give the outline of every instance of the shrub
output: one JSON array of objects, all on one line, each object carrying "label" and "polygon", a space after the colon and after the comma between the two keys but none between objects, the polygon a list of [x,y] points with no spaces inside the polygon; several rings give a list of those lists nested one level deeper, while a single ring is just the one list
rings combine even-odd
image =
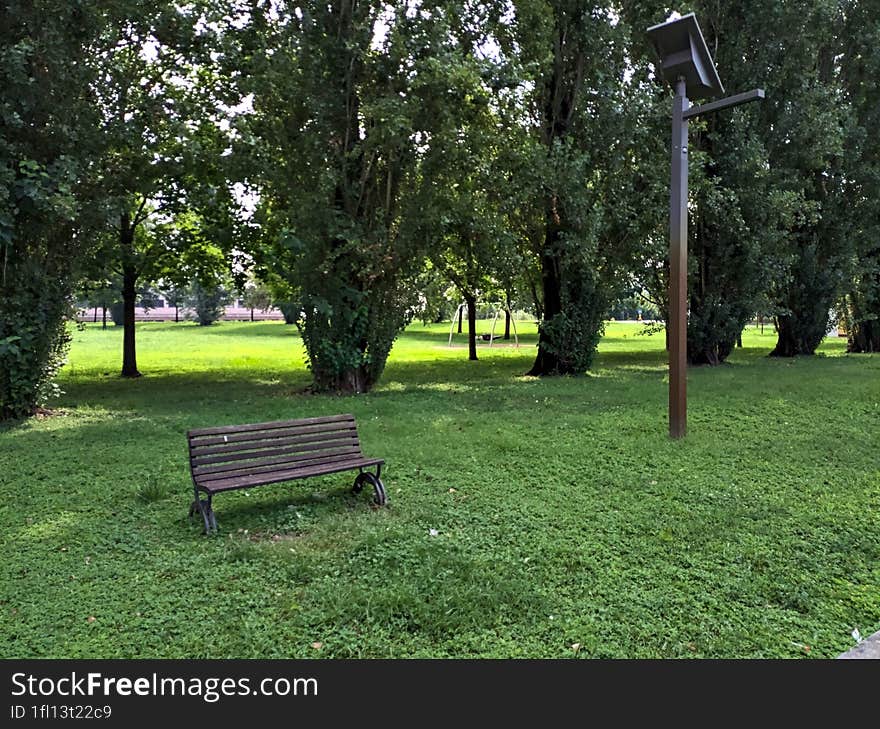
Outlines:
[{"label": "shrub", "polygon": [[226,306],[231,300],[228,291],[220,284],[208,284],[193,280],[187,302],[187,306],[192,310],[191,318],[203,326],[211,325],[223,315]]},{"label": "shrub", "polygon": [[30,416],[51,396],[59,393],[53,378],[63,364],[70,337],[67,332],[65,317],[72,314],[72,304],[69,293],[61,283],[35,262],[24,262],[18,265],[9,265],[7,285],[0,286],[0,420]]}]

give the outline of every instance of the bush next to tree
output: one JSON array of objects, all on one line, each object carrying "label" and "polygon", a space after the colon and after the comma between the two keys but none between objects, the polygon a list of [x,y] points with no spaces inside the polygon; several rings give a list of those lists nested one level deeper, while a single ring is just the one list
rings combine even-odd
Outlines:
[{"label": "bush next to tree", "polygon": [[89,2],[71,3],[59,0],[30,0],[6,2],[0,10],[0,169],[0,420],[31,415],[52,390],[51,379],[62,364],[67,340],[64,320],[72,311],[72,294],[77,281],[78,258],[88,244],[82,203],[92,187],[88,162],[98,149],[96,110],[89,92],[89,77],[85,61],[100,25],[96,6]]},{"label": "bush next to tree", "polygon": [[[416,116],[426,114],[416,84],[419,63],[432,64],[423,47],[431,41],[431,23],[417,14],[412,18],[382,1],[280,3],[253,13],[250,25],[244,32],[244,92],[253,93],[254,114],[246,117],[239,146],[252,160],[247,181],[260,190],[260,204],[256,216],[265,232],[266,251],[257,259],[286,281],[297,295],[294,305],[316,390],[365,393],[378,381],[394,339],[403,326],[415,297],[411,284],[421,262],[412,249],[413,239],[400,235],[399,200],[411,184],[416,160]],[[381,13],[385,32],[380,43],[376,31]]]},{"label": "bush next to tree", "polygon": [[632,174],[644,81],[633,70],[627,50],[629,26],[605,3],[584,3],[555,0],[551,2],[515,2],[518,56],[531,77],[527,83],[531,140],[522,185],[532,185],[531,198],[541,201],[537,211],[542,231],[535,241],[541,274],[539,349],[529,375],[581,374],[591,366],[609,306],[625,289],[621,268],[631,256],[631,250],[645,239],[645,230],[640,230],[645,194],[640,176]]},{"label": "bush next to tree", "polygon": [[220,283],[215,281],[202,281],[198,279],[193,279],[186,301],[191,312],[190,317],[202,326],[209,326],[218,320],[224,315],[225,307],[232,300],[228,289]]}]

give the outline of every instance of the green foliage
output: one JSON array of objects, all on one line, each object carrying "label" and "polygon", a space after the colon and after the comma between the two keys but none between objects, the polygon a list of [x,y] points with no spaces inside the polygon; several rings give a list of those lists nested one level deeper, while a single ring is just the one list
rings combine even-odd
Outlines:
[{"label": "green foliage", "polygon": [[91,158],[101,145],[95,132],[96,112],[89,91],[90,77],[85,67],[89,45],[99,28],[96,4],[89,2],[72,3],[40,0],[36,2],[8,2],[0,10],[0,230],[0,420],[30,415],[52,390],[51,379],[61,365],[66,344],[64,317],[70,312],[72,295],[79,267],[77,257],[88,245],[87,215],[96,209],[87,205],[92,181]]},{"label": "green foliage", "polygon": [[847,176],[844,151],[855,128],[851,107],[841,97],[841,66],[837,60],[848,53],[843,30],[847,3],[813,0],[801,3],[767,4],[764,29],[776,42],[760,44],[769,50],[768,96],[772,103],[762,105],[760,130],[767,148],[774,189],[784,192],[793,202],[783,213],[777,245],[783,265],[781,275],[772,280],[771,297],[776,307],[779,338],[773,355],[784,356],[814,353],[828,326],[830,309],[835,305],[855,270],[853,266],[858,244],[846,196]]},{"label": "green foliage", "polygon": [[518,40],[523,49],[519,55],[531,72],[528,105],[531,119],[525,181],[526,193],[521,198],[542,201],[534,211],[543,234],[531,237],[541,268],[541,301],[543,320],[538,354],[530,375],[581,374],[590,367],[610,303],[625,289],[623,272],[654,222],[642,209],[647,185],[634,158],[640,139],[639,129],[651,100],[628,55],[629,28],[606,3],[516,2]]},{"label": "green foliage", "polygon": [[446,278],[428,261],[417,281],[416,286],[419,292],[418,302],[414,308],[413,315],[424,324],[438,323],[444,320],[450,320],[455,316],[457,308],[460,304],[460,296]]},{"label": "green foliage", "polygon": [[848,3],[843,37],[848,51],[842,58],[843,93],[853,110],[853,129],[847,140],[844,162],[848,184],[844,192],[847,211],[852,224],[850,234],[856,246],[858,269],[848,287],[843,308],[845,313],[850,352],[880,351],[880,139],[876,132],[880,124],[880,105],[876,102],[880,94],[880,28],[876,21],[880,8],[878,0],[862,0]]},{"label": "green foliage", "polygon": [[32,261],[10,267],[17,285],[2,293],[0,304],[0,420],[25,417],[33,414],[38,406],[59,394],[59,388],[53,379],[64,363],[69,339],[65,319],[70,313],[70,302],[56,278],[49,277],[41,266]]},{"label": "green foliage", "polygon": [[281,3],[254,13],[243,34],[243,93],[253,93],[254,113],[241,119],[242,140],[237,147],[250,183],[260,191],[260,204],[255,217],[263,234],[254,252],[257,263],[289,284],[317,390],[367,392],[380,377],[392,344],[415,300],[412,282],[419,269],[421,241],[401,233],[400,201],[413,181],[416,159],[416,133],[442,104],[438,100],[423,106],[431,90],[419,86],[423,67],[431,68],[430,44],[439,42],[428,19],[404,17],[403,11],[387,11],[385,40],[375,45],[374,32],[385,3],[371,1],[330,6],[325,3]]},{"label": "green foliage", "polygon": [[[473,309],[477,300],[504,300],[504,289],[515,277],[520,257],[508,213],[515,199],[506,183],[513,175],[512,162],[517,159],[506,146],[515,118],[499,99],[493,97],[493,89],[506,70],[501,58],[494,65],[476,50],[491,39],[489,28],[478,26],[459,27],[460,17],[441,15],[436,22],[440,27],[449,24],[448,39],[424,82],[447,88],[450,102],[446,105],[444,123],[438,123],[430,131],[430,141],[420,161],[417,187],[404,212],[404,224],[410,235],[426,241],[432,271],[454,284],[460,296]],[[431,299],[436,308],[426,306],[422,311],[437,315],[443,298],[435,294]],[[469,328],[470,359],[476,359],[475,332]]]},{"label": "green foliage", "polygon": [[[230,247],[229,223],[213,225],[224,218],[231,197],[226,185],[221,154],[228,142],[222,122],[228,122],[222,103],[229,100],[227,82],[219,70],[224,58],[221,30],[229,3],[192,0],[186,2],[113,0],[104,4],[105,22],[90,61],[97,79],[93,89],[102,113],[100,131],[106,147],[98,165],[101,170],[100,190],[111,223],[103,230],[96,259],[108,276],[120,276],[120,322],[129,332],[123,351],[122,376],[138,376],[132,313],[138,290],[163,278],[178,285],[196,274],[191,265],[206,248]],[[206,228],[213,239],[208,247],[204,242]],[[192,227],[199,227],[198,235],[192,235]]]},{"label": "green foliage", "polygon": [[273,305],[281,311],[286,325],[295,325],[300,313],[300,308],[297,302],[297,295],[294,287],[279,275],[261,267],[256,269],[257,278],[266,288]]},{"label": "green foliage", "polygon": [[[852,109],[843,90],[872,45],[871,2],[774,2],[770,0],[751,0],[743,3],[691,2],[679,11],[695,11],[728,92],[758,87],[766,89],[767,98],[760,103],[711,115],[691,124],[691,195],[688,348],[690,362],[713,365],[725,360],[745,322],[758,311],[775,313],[780,339],[773,353],[787,356],[813,352],[825,333],[829,311],[854,272],[857,240],[852,226],[865,216],[856,212],[858,201],[871,198],[846,191],[865,166],[855,149],[844,151],[855,142]],[[666,3],[626,0],[622,11],[635,28],[643,28],[665,19],[670,9]],[[651,266],[659,281],[644,288],[660,291],[665,285],[665,269]],[[856,29],[866,28],[861,45],[851,43]],[[653,60],[653,51],[637,43],[637,53]],[[657,240],[666,240],[665,232],[658,228]],[[668,110],[664,128],[658,131],[668,135]],[[667,97],[670,92],[665,82],[659,86]]]},{"label": "green foliage", "polygon": [[230,292],[221,283],[214,281],[203,281],[199,279],[193,279],[186,299],[186,303],[191,312],[190,316],[202,326],[208,326],[214,323],[223,315],[225,307],[231,300]]},{"label": "green foliage", "polygon": [[558,239],[559,244],[555,258],[563,285],[560,291],[560,311],[553,317],[544,319],[540,327],[542,338],[539,345],[542,352],[551,355],[555,368],[547,372],[541,372],[535,374],[581,374],[590,369],[604,328],[604,317],[607,313],[610,303],[607,289],[602,286],[601,274],[592,267],[594,260],[582,240],[575,244],[568,235],[560,235]]},{"label": "green foliage", "polygon": [[854,279],[852,292],[843,300],[843,321],[847,331],[850,352],[880,352],[880,251],[875,251],[863,261],[861,273]]},{"label": "green foliage", "polygon": [[115,326],[124,326],[124,305],[122,301],[116,299],[109,308],[111,318]]},{"label": "green foliage", "polygon": [[265,285],[258,281],[251,280],[245,286],[242,292],[242,302],[246,308],[255,309],[265,311],[271,307],[273,303],[270,289]]},{"label": "green foliage", "polygon": [[[280,323],[221,323],[207,329],[188,324],[138,324],[147,377],[132,383],[103,375],[114,368],[123,332],[89,324],[74,336],[69,366],[62,373],[64,415],[0,428],[0,547],[4,553],[0,621],[5,658],[574,658],[831,658],[852,646],[853,627],[866,635],[880,629],[880,513],[877,509],[876,451],[878,355],[843,355],[844,340],[828,340],[815,358],[767,359],[776,335],[750,328],[726,367],[689,373],[690,433],[682,442],[667,439],[666,358],[661,337],[635,337],[641,325],[609,324],[589,378],[522,379],[537,339],[534,326],[523,324],[523,347],[481,347],[479,368],[444,346],[449,326],[412,326],[401,335],[375,392],[343,399],[300,392],[311,378],[300,359],[290,362],[297,334]],[[373,511],[366,495],[351,496],[352,473],[220,494],[215,500],[221,535],[207,539],[185,515],[192,496],[184,433],[189,428],[343,413],[355,413],[365,453],[385,458],[390,507]]]}]

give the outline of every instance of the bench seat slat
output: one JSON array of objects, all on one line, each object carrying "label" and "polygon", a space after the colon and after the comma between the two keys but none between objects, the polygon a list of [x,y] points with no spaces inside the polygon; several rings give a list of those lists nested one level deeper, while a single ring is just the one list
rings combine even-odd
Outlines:
[{"label": "bench seat slat", "polygon": [[190,452],[192,457],[197,457],[225,453],[234,453],[285,445],[292,445],[346,437],[357,440],[357,431],[352,428],[342,431],[312,433],[306,434],[310,439],[305,441],[302,435],[294,435],[286,437],[270,438],[249,441],[245,443],[238,443],[234,442],[203,447],[191,446]]},{"label": "bench seat slat", "polygon": [[190,439],[206,436],[245,432],[256,430],[267,430],[292,426],[302,426],[317,425],[327,423],[339,423],[347,421],[355,422],[354,414],[344,414],[343,415],[327,416],[294,420],[275,421],[263,423],[214,427],[189,430],[187,434]]},{"label": "bench seat slat", "polygon": [[243,476],[216,481],[206,484],[199,484],[199,488],[212,493],[261,485],[339,472],[358,468],[384,464],[384,459],[363,459],[346,460],[313,466],[307,468],[282,471],[275,471],[268,474],[249,476]]},{"label": "bench seat slat", "polygon": [[352,422],[346,423],[318,424],[310,426],[281,428],[266,430],[256,430],[240,434],[232,434],[213,436],[189,440],[194,451],[212,446],[239,443],[245,444],[250,441],[255,441],[301,437],[305,438],[323,434],[342,433],[356,433],[356,425]]},{"label": "bench seat slat", "polygon": [[282,463],[271,466],[257,466],[252,469],[241,469],[234,472],[223,472],[203,475],[194,479],[200,485],[210,485],[215,482],[249,476],[265,476],[274,472],[282,471],[286,472],[301,471],[328,463],[346,462],[356,460],[360,460],[364,458],[363,454],[350,452],[348,453],[340,453],[333,456],[317,459],[316,458],[288,463]]},{"label": "bench seat slat", "polygon": [[198,467],[193,468],[193,475],[197,481],[209,480],[233,472],[258,472],[285,464],[291,464],[287,468],[298,467],[298,462],[303,461],[320,462],[336,456],[355,457],[364,457],[359,447],[347,446],[318,451],[304,452],[291,452],[272,457],[261,457],[246,461],[237,460],[219,465]]},{"label": "bench seat slat", "polygon": [[191,466],[195,469],[199,469],[211,464],[230,462],[303,452],[317,451],[343,447],[361,448],[357,439],[349,435],[302,444],[298,442],[290,443],[280,443],[276,441],[266,441],[260,449],[248,450],[235,450],[218,454],[202,455],[195,455],[191,457]]}]

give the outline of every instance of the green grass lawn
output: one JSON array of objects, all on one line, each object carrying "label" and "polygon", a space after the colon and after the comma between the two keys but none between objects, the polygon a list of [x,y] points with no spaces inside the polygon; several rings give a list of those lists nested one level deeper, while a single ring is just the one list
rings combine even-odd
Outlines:
[{"label": "green grass lawn", "polygon": [[[309,379],[296,331],[279,323],[222,323],[207,329],[185,323],[139,325],[139,381],[120,380],[121,331],[93,325],[75,333],[57,415],[0,428],[0,621],[4,657],[706,657],[831,657],[851,647],[854,627],[864,635],[880,629],[880,356],[845,356],[843,340],[827,341],[818,357],[770,361],[773,333],[750,331],[726,366],[689,372],[690,434],[678,443],[667,439],[665,355],[661,335],[639,336],[639,324],[611,324],[593,372],[586,377],[541,380],[523,377],[534,355],[534,326],[526,326],[521,348],[479,346],[481,362],[468,362],[462,336],[453,350],[445,346],[449,325],[413,326],[397,341],[380,386],[372,394],[340,398],[303,394]],[[372,510],[367,494],[349,495],[353,472],[219,495],[215,500],[221,535],[209,539],[185,516],[191,499],[185,433],[188,428],[339,413],[356,413],[365,453],[385,458],[390,507]]]}]

